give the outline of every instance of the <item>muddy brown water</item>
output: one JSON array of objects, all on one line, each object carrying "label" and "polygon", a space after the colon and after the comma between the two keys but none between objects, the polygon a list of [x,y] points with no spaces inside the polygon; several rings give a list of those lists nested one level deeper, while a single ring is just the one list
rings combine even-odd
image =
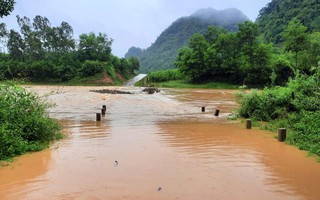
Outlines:
[{"label": "muddy brown water", "polygon": [[[233,200],[252,199],[267,200],[272,199],[301,200],[306,199],[315,200],[320,199],[320,164],[306,153],[286,144],[277,142],[272,133],[255,129],[246,130],[243,124],[225,119],[236,107],[234,90],[181,90],[167,89],[153,95],[141,93],[139,88],[111,88],[134,92],[130,95],[116,94],[117,95],[93,93],[89,90],[106,88],[88,87],[33,86],[28,88],[38,93],[44,99],[57,105],[50,110],[50,115],[60,120],[64,127],[64,131],[69,137],[52,145],[49,150],[21,156],[8,166],[0,168],[0,200],[43,199],[140,199],[180,199],[184,200],[209,199]],[[95,113],[99,111],[102,105],[107,105],[107,114],[100,123],[95,121]],[[214,117],[213,112],[218,107],[221,111],[220,117]],[[201,106],[206,106],[206,113],[201,112]]]}]

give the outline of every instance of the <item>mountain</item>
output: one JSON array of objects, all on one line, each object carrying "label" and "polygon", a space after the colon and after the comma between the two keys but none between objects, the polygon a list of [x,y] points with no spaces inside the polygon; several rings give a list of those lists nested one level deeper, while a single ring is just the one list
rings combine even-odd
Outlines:
[{"label": "mountain", "polygon": [[308,29],[309,32],[316,31],[320,31],[320,0],[273,0],[260,10],[259,15],[256,21],[258,24],[261,31],[265,36],[265,37],[268,42],[279,43],[283,42],[282,34],[285,29],[288,25],[291,20],[295,18],[299,19]]},{"label": "mountain", "polygon": [[137,57],[140,63],[140,71],[146,73],[150,71],[159,70],[163,70],[167,69],[174,68],[174,62],[180,48],[188,44],[189,39],[193,34],[198,33],[206,33],[208,26],[217,26],[226,28],[229,31],[237,31],[238,25],[239,24],[249,19],[240,11],[236,9],[228,9],[219,11],[211,8],[198,10],[190,16],[180,18],[174,22],[165,30],[164,30],[152,45],[146,49],[142,49],[137,47],[131,47],[128,51],[125,56],[126,58],[131,57]]}]

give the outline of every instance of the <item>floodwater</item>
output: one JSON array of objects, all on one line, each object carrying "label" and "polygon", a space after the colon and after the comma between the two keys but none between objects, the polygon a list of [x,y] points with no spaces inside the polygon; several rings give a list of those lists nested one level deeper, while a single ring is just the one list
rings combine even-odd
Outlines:
[{"label": "floodwater", "polygon": [[[33,86],[28,88],[36,92],[44,99],[57,105],[49,111],[51,116],[61,121],[68,138],[55,143],[47,150],[19,157],[8,166],[0,168],[0,200],[15,200],[28,199],[35,200],[72,199],[151,200],[156,199],[207,200],[242,200],[246,199],[273,200],[320,200],[320,164],[312,157],[308,157],[306,153],[284,143],[277,142],[272,133],[255,129],[246,130],[244,124],[225,119],[237,106],[235,102],[235,90],[215,90],[167,89],[152,95],[142,93],[140,88],[128,87],[112,88],[131,92],[135,94],[102,94],[89,91],[103,89],[107,87],[79,87]],[[102,105],[107,105],[107,113],[100,123],[95,121],[95,114],[101,110]],[[220,109],[220,116],[216,117],[212,114],[216,108]],[[206,106],[206,112],[201,112],[201,106]]]}]

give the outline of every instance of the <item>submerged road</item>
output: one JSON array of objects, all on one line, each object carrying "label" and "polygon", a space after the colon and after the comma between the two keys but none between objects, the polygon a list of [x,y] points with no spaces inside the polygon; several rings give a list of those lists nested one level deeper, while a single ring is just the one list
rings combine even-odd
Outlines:
[{"label": "submerged road", "polygon": [[[0,200],[41,199],[119,199],[144,200],[157,199],[210,200],[214,199],[233,200],[253,199],[264,200],[304,200],[320,200],[320,164],[306,153],[284,143],[277,142],[272,133],[255,129],[247,130],[239,121],[231,121],[226,118],[238,106],[235,102],[235,90],[166,89],[152,95],[142,93],[140,88],[130,87],[111,88],[134,93],[132,94],[102,94],[90,91],[102,89],[107,87],[69,87],[47,86],[31,86],[28,90],[33,90],[48,101],[57,105],[49,111],[51,116],[61,121],[68,138],[55,143],[47,150],[19,157],[8,166],[0,168]],[[107,113],[100,123],[95,121],[95,113],[100,111],[102,105],[107,105]],[[217,118],[212,114],[217,107],[222,112]],[[201,112],[201,106],[206,106],[206,112]]]}]

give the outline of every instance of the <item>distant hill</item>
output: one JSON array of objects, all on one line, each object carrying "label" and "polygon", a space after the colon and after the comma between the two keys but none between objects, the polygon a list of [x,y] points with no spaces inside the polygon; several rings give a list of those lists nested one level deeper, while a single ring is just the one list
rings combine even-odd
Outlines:
[{"label": "distant hill", "polygon": [[174,68],[174,62],[180,48],[188,44],[189,39],[193,34],[198,33],[206,33],[208,26],[217,26],[226,28],[229,31],[237,31],[238,25],[239,24],[249,19],[240,11],[236,9],[228,9],[220,11],[210,8],[199,10],[190,16],[188,17],[183,17],[179,19],[174,22],[164,31],[160,35],[157,39],[151,46],[146,49],[142,49],[137,47],[131,47],[128,51],[125,56],[126,58],[131,56],[139,58],[140,63],[140,71],[146,73],[150,71],[167,69]]},{"label": "distant hill", "polygon": [[316,31],[320,31],[320,0],[273,0],[260,10],[259,15],[256,21],[259,25],[261,31],[265,36],[268,42],[279,43],[283,42],[282,33],[289,23],[293,18],[298,18],[309,30],[309,32]]}]

